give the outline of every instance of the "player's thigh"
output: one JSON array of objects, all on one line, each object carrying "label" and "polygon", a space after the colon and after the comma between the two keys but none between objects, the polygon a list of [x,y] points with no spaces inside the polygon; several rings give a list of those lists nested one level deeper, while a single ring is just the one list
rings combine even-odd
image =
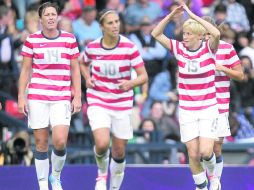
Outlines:
[{"label": "player's thigh", "polygon": [[192,140],[193,139],[194,139],[200,136],[199,135],[198,121],[196,117],[197,114],[193,113],[192,111],[180,110],[179,113],[179,118],[180,130],[181,140],[184,144],[185,143]]},{"label": "player's thigh", "polygon": [[71,107],[70,102],[61,102],[57,103],[51,103],[50,106],[50,123],[52,127],[59,126],[70,126],[71,116]]},{"label": "player's thigh", "polygon": [[111,116],[109,111],[103,108],[95,106],[91,106],[93,107],[88,107],[87,111],[87,115],[89,120],[89,124],[92,130],[93,131],[97,129],[103,128],[107,128],[110,129],[111,127],[112,121]]},{"label": "player's thigh", "polygon": [[216,128],[217,126],[217,122],[218,118],[216,117],[208,119],[200,119],[199,121],[199,125],[200,137],[210,138],[211,139],[215,140],[219,137],[217,137],[217,132]]},{"label": "player's thigh", "polygon": [[28,101],[28,126],[32,129],[38,129],[45,128],[49,126],[49,120],[50,122],[49,115],[49,105],[50,104],[36,101],[30,101],[32,100]]},{"label": "player's thigh", "polygon": [[124,113],[117,112],[117,113],[115,112],[113,116],[112,122],[112,126],[111,131],[114,136],[120,139],[124,139],[127,140],[133,138],[133,128],[131,122],[132,124],[131,117],[131,113],[122,112]]}]

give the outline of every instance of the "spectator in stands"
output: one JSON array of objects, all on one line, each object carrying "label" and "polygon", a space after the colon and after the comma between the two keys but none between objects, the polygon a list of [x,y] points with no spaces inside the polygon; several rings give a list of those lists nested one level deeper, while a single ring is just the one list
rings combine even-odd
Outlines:
[{"label": "spectator in stands", "polygon": [[33,10],[29,11],[27,11],[25,15],[25,30],[29,33],[27,34],[31,34],[36,32],[40,29],[41,25],[40,27],[39,17],[37,11]]},{"label": "spectator in stands", "polygon": [[244,32],[239,32],[241,33],[237,33],[236,36],[236,40],[234,44],[234,46],[236,50],[238,53],[244,48],[249,46],[249,44],[248,33]]},{"label": "spectator in stands", "polygon": [[[23,61],[19,83],[18,107],[20,112],[28,116],[28,121],[29,125],[33,130],[35,141],[35,152],[34,152],[36,172],[40,190],[48,190],[49,158],[48,160],[49,126],[52,126],[52,137],[53,149],[51,154],[52,172],[49,178],[52,186],[53,190],[62,190],[60,179],[61,172],[64,166],[66,158],[66,147],[71,117],[71,114],[81,111],[81,88],[80,71],[78,61],[79,52],[76,40],[73,34],[58,30],[57,26],[59,10],[58,6],[54,3],[46,2],[39,7],[38,12],[42,26],[42,30],[30,35],[27,39],[22,49]],[[73,94],[71,94],[71,85],[73,89]]]},{"label": "spectator in stands", "polygon": [[125,16],[124,16],[126,24],[126,32],[128,33],[136,31],[140,29],[140,25],[139,25],[144,17],[147,16],[148,16],[151,21],[152,22],[156,21],[161,15],[162,11],[158,4],[151,2],[148,0],[137,0],[136,3],[135,3],[131,5],[126,8]]},{"label": "spectator in stands", "polygon": [[180,141],[180,131],[178,123],[172,118],[167,115],[166,115],[162,102],[158,101],[154,101],[151,106],[149,117],[146,118],[152,119],[156,124],[157,128],[157,129],[161,134],[161,139],[158,140],[163,140],[163,141],[167,139],[171,139],[176,141]]},{"label": "spectator in stands", "polygon": [[152,103],[155,101],[170,102],[168,101],[176,102],[178,99],[177,95],[172,87],[172,78],[171,74],[169,70],[171,68],[170,64],[173,64],[173,62],[169,62],[168,66],[167,64],[167,69],[165,69],[161,72],[156,75],[149,89],[149,92],[146,100],[143,107],[142,111],[142,115],[144,118],[148,117],[151,107]]},{"label": "spectator in stands", "polygon": [[[117,11],[106,9],[100,12],[99,17],[100,25],[103,31],[103,36],[89,43],[85,49],[84,58],[84,62],[81,66],[81,71],[86,81],[87,90],[88,112],[89,123],[92,129],[95,143],[94,152],[98,170],[98,175],[95,188],[97,190],[101,189],[105,190],[107,186],[108,165],[110,169],[110,189],[114,189],[119,190],[123,180],[124,176],[126,162],[125,159],[125,152],[127,141],[133,137],[133,129],[131,125],[131,112],[133,105],[133,88],[147,82],[147,74],[141,57],[135,44],[125,37],[119,34],[120,26],[120,20]],[[137,74],[137,78],[131,79],[131,71],[133,68]],[[112,144],[110,167],[109,164],[109,150],[110,144]],[[112,133],[112,143],[109,141]]]},{"label": "spectator in stands", "polygon": [[[196,189],[202,189],[207,190],[207,181],[206,172],[201,168],[200,159],[202,158],[206,167],[208,167],[208,174],[210,181],[213,181],[220,185],[219,179],[214,177],[216,159],[213,150],[214,141],[217,136],[215,126],[218,115],[218,113],[215,84],[215,69],[216,69],[214,57],[219,45],[220,35],[220,31],[215,27],[213,25],[192,13],[186,4],[183,3],[179,6],[168,15],[156,26],[152,32],[152,34],[160,43],[174,54],[178,62],[179,73],[178,77],[179,105],[179,118],[181,134],[181,139],[187,147],[190,166],[193,176],[194,181],[196,185]],[[185,10],[191,18],[184,22],[183,27],[183,40],[182,42],[172,39],[166,37],[163,33],[166,25],[175,17],[181,19]],[[207,31],[210,31],[211,37],[208,41],[202,41],[202,37]]]},{"label": "spectator in stands", "polygon": [[16,90],[15,93],[12,93],[13,86],[16,86],[15,82],[18,76],[18,70],[14,55],[14,50],[13,37],[12,35],[8,33],[8,23],[10,19],[11,10],[6,6],[1,4],[0,9],[0,90],[12,95],[12,96],[16,97]]},{"label": "spectator in stands", "polygon": [[61,17],[58,23],[58,28],[59,30],[63,30],[70,33],[73,33],[72,23],[71,19],[70,19],[67,17]]},{"label": "spectator in stands", "polygon": [[85,6],[87,7],[84,7],[82,12],[82,16],[73,22],[73,31],[79,42],[80,46],[82,50],[85,48],[88,43],[96,39],[102,35],[102,33],[99,24],[96,20],[96,16],[97,12],[95,7],[89,6]]},{"label": "spectator in stands", "polygon": [[138,143],[150,143],[151,141],[156,142],[158,142],[158,138],[155,138],[156,135],[155,132],[157,129],[157,128],[156,124],[154,120],[150,118],[146,118],[148,119],[143,119],[140,124],[138,129],[139,129],[140,132],[142,132],[142,135],[138,137],[137,142]]},{"label": "spectator in stands", "polygon": [[134,42],[138,48],[141,55],[145,63],[145,67],[147,72],[149,76],[149,86],[151,85],[155,75],[162,71],[163,60],[165,57],[167,52],[165,48],[151,36],[151,32],[153,28],[153,26],[152,22],[149,17],[145,16],[146,17],[143,17],[140,23],[140,30],[137,31],[129,35],[130,40]]},{"label": "spectator in stands", "polygon": [[221,3],[220,3],[216,5],[213,10],[212,16],[214,17],[215,21],[218,26],[224,22],[226,22],[227,12],[227,8],[225,4]]},{"label": "spectator in stands", "polygon": [[253,69],[254,67],[254,35],[251,35],[249,40],[249,44],[248,46],[243,48],[239,53],[240,56],[247,56],[251,59],[252,67]]},{"label": "spectator in stands", "polygon": [[241,32],[245,31],[246,32],[250,31],[250,24],[244,6],[239,3],[235,0],[226,0],[222,2],[226,4],[227,10],[226,22],[231,26],[231,28],[237,32]]},{"label": "spectator in stands", "polygon": [[254,72],[251,60],[250,59],[248,56],[240,56],[241,63],[243,68],[244,76],[244,80],[242,81],[235,81],[237,90],[238,90],[238,94],[240,95],[241,102],[241,106],[243,110],[243,112],[245,116],[252,125],[253,127],[254,125],[253,111],[254,101]]},{"label": "spectator in stands", "polygon": [[123,3],[122,4],[121,0],[106,0],[106,4],[105,8],[111,9],[114,10],[119,13],[123,13],[125,11],[125,7]]}]

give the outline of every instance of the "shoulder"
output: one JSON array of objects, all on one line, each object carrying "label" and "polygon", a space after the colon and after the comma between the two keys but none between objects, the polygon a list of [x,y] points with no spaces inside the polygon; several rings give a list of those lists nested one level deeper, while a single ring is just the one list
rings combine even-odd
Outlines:
[{"label": "shoulder", "polygon": [[92,41],[87,44],[86,49],[95,48],[101,48],[101,38],[103,37],[100,37]]},{"label": "shoulder", "polygon": [[127,48],[131,48],[135,47],[135,46],[134,42],[133,42],[128,38],[122,35],[120,35],[120,37],[119,46]]},{"label": "shoulder", "polygon": [[35,38],[43,38],[42,32],[40,31],[36,31],[38,32],[33,33],[28,36],[28,39]]},{"label": "shoulder", "polygon": [[219,49],[232,49],[233,47],[233,45],[227,42],[220,40],[219,45]]},{"label": "shoulder", "polygon": [[74,34],[61,30],[61,34],[60,37],[71,38],[72,39],[76,39],[76,36],[75,38]]}]

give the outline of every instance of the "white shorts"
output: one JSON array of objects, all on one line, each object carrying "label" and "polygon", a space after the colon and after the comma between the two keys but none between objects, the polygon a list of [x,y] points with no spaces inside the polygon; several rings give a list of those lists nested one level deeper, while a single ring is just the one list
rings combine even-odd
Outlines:
[{"label": "white shorts", "polygon": [[133,129],[131,123],[131,114],[128,110],[128,112],[124,111],[118,111],[108,110],[100,107],[94,106],[90,107],[88,107],[87,113],[89,121],[92,131],[93,131],[100,128],[109,128],[114,136],[120,139],[129,139],[133,138]]},{"label": "white shorts", "polygon": [[231,135],[230,127],[228,117],[228,113],[221,113],[223,114],[219,114],[217,125],[217,137],[226,137]]},{"label": "white shorts", "polygon": [[185,143],[195,138],[199,137],[203,137],[217,139],[217,135],[216,126],[218,115],[218,111],[217,106],[215,106],[203,110],[193,111],[179,109],[179,120],[180,126],[181,140],[184,144]]},{"label": "white shorts", "polygon": [[63,125],[70,126],[71,114],[71,108],[70,103],[66,102],[52,103],[47,103],[35,101],[28,101],[28,126],[33,129],[37,129],[44,128],[48,127],[49,125],[52,127],[59,125]]}]

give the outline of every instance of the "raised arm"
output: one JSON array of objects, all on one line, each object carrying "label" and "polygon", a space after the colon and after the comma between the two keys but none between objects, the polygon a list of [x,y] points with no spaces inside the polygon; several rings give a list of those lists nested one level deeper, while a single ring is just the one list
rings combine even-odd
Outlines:
[{"label": "raised arm", "polygon": [[170,21],[172,21],[173,17],[177,17],[176,16],[180,18],[181,15],[182,17],[183,11],[183,6],[179,6],[175,9],[163,19],[159,22],[157,26],[153,29],[152,33],[151,33],[154,38],[158,41],[166,48],[170,50],[171,50],[170,39],[163,34],[165,28]]},{"label": "raised arm", "polygon": [[189,17],[195,20],[201,24],[211,35],[210,39],[209,37],[209,42],[210,48],[211,50],[216,51],[218,49],[220,37],[220,31],[214,26],[212,24],[208,22],[196,15],[189,9],[187,5],[183,3],[182,5],[185,11],[188,13]]}]

